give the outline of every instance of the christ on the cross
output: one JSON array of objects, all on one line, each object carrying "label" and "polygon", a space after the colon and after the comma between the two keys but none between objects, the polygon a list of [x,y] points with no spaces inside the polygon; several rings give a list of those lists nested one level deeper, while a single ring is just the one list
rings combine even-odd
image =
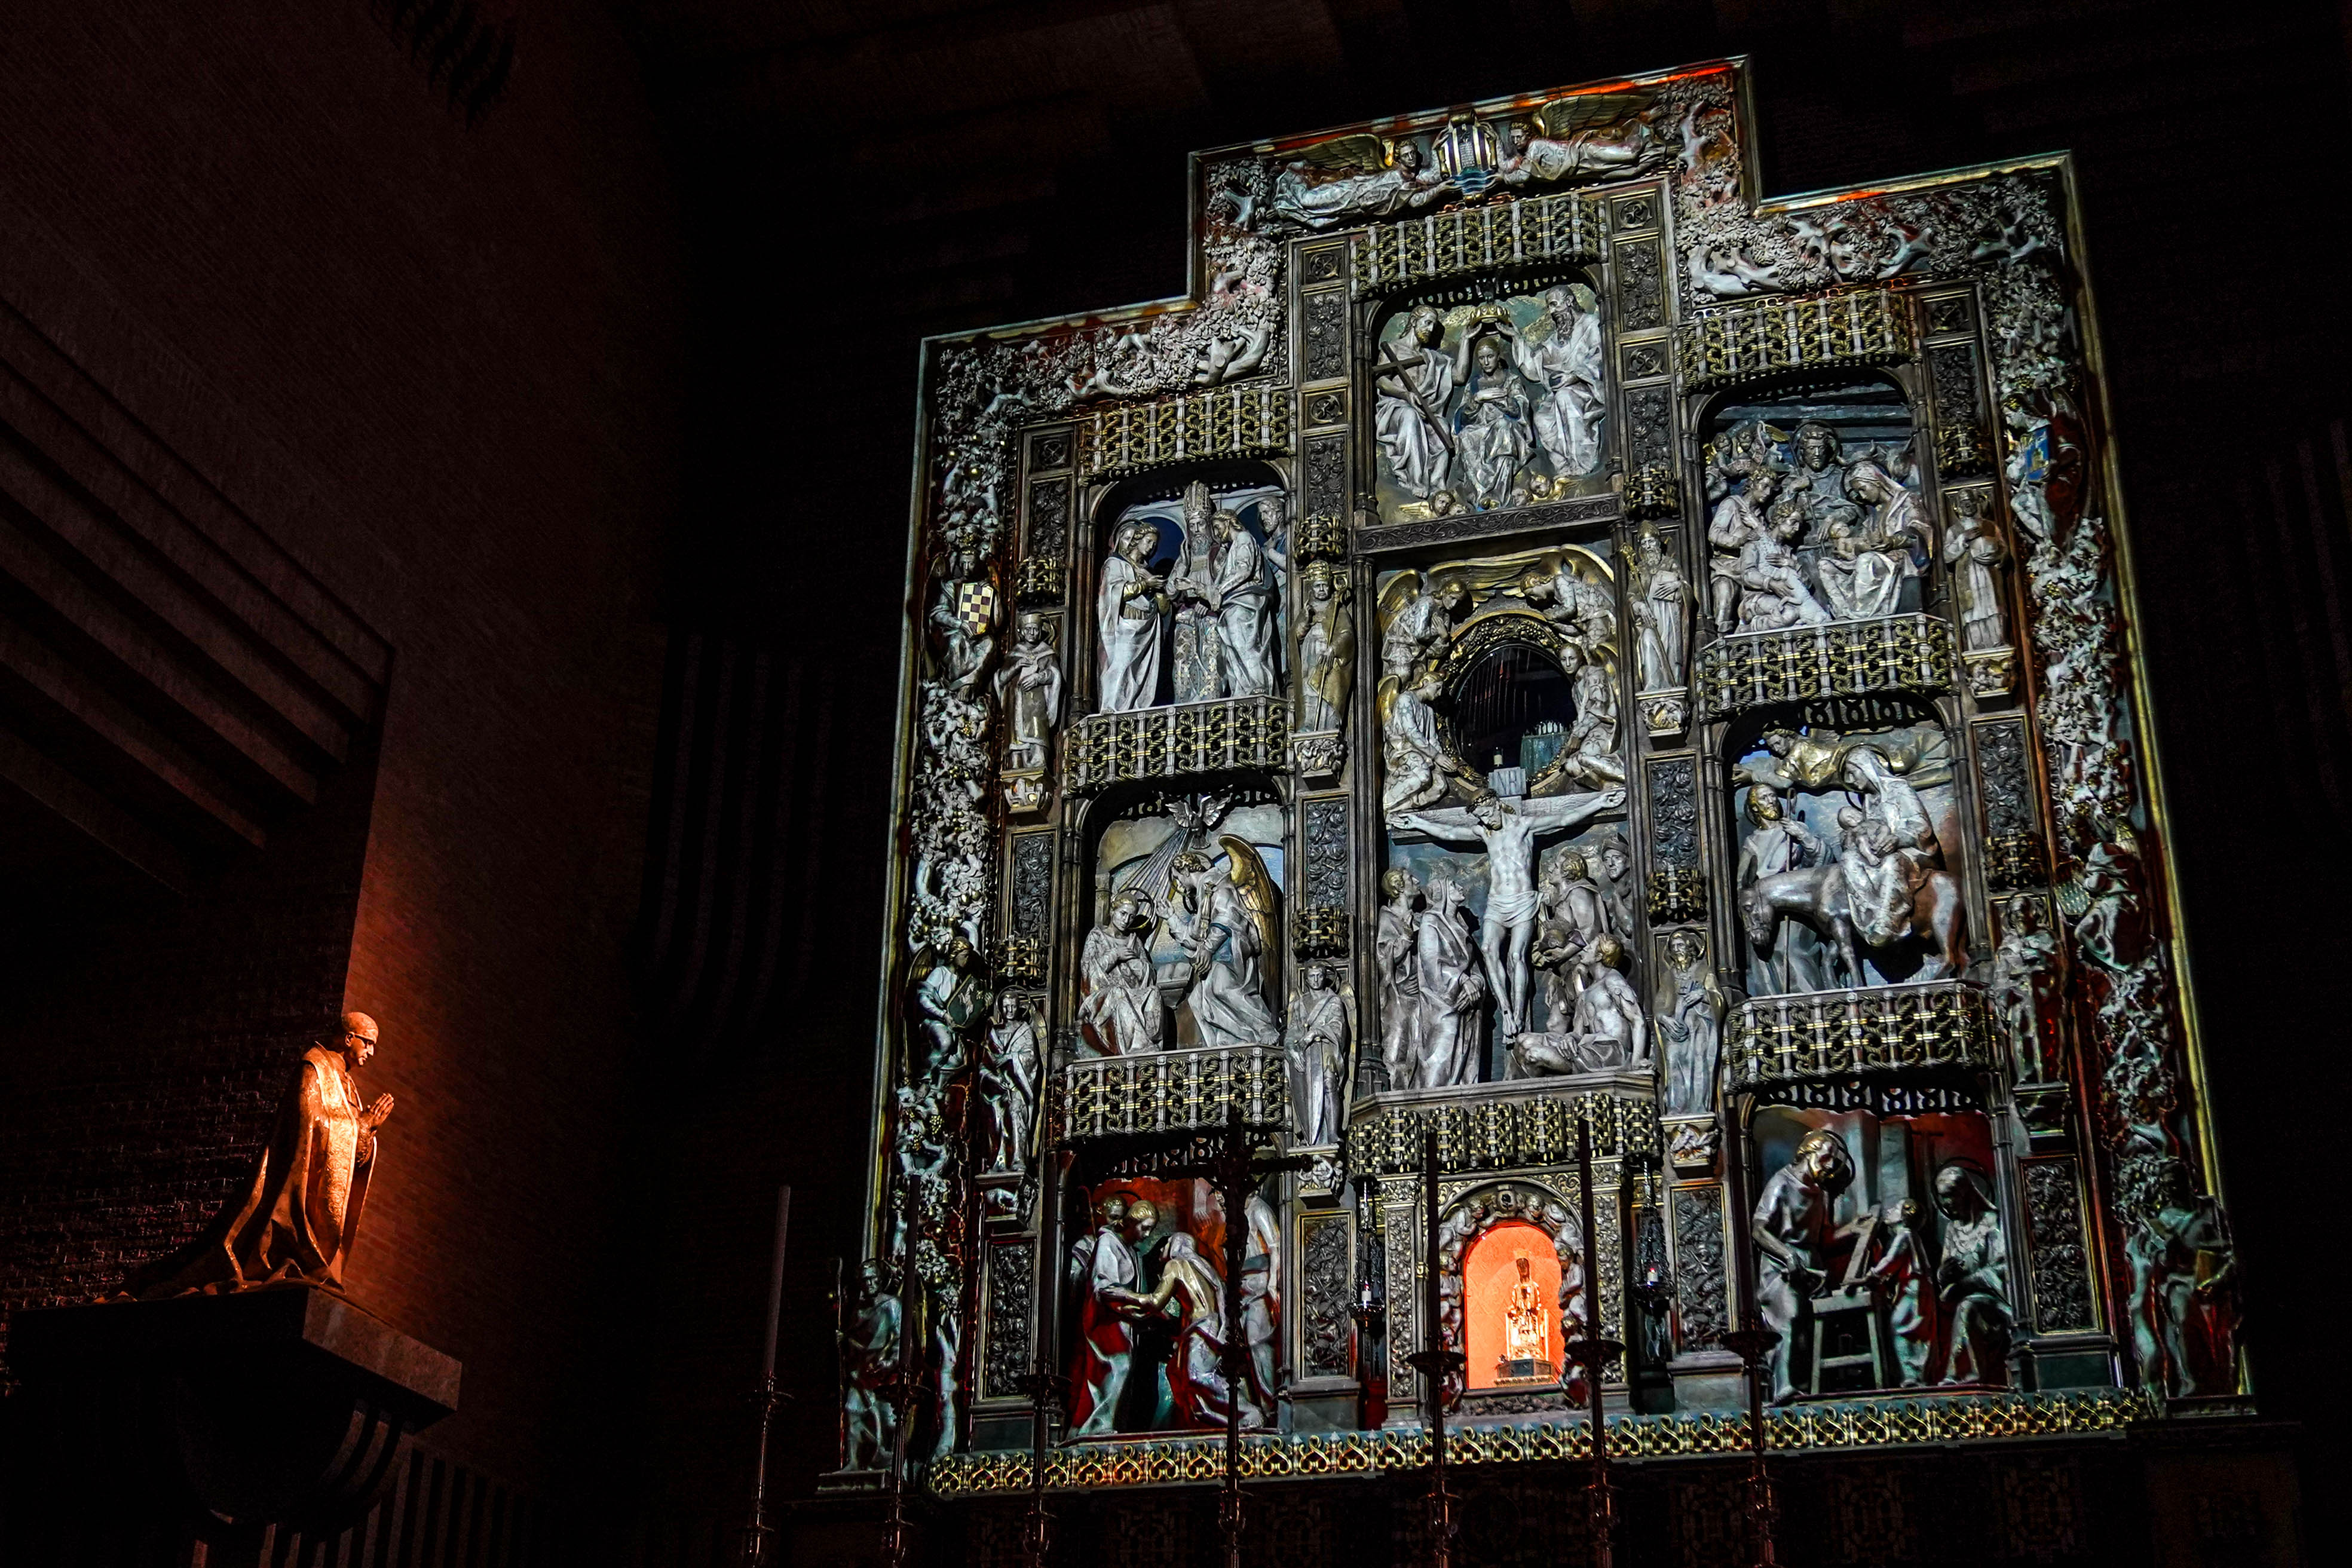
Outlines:
[{"label": "christ on the cross", "polygon": [[1481,933],[1481,952],[1498,1006],[1497,1039],[1511,1039],[1527,1027],[1530,986],[1529,950],[1538,910],[1534,875],[1538,837],[1571,830],[1602,812],[1622,806],[1626,797],[1622,788],[1542,798],[1504,798],[1487,795],[1468,806],[1399,814],[1390,818],[1391,827],[1418,831],[1445,844],[1484,847],[1487,857],[1488,889]]}]

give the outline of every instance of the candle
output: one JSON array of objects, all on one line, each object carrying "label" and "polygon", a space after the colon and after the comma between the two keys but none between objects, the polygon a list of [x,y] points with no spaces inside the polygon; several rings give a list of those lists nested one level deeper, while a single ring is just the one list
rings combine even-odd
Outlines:
[{"label": "candle", "polygon": [[773,1379],[781,1312],[792,1190],[788,1184],[780,1187],[777,1205],[772,1275],[762,1363],[762,1380]]}]

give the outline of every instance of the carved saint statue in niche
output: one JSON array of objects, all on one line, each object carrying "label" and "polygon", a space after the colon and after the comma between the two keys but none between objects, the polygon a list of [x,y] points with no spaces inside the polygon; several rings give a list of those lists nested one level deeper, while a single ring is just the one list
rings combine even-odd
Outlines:
[{"label": "carved saint statue in niche", "polygon": [[1457,353],[1456,374],[1463,384],[1463,403],[1454,418],[1461,473],[1474,502],[1484,510],[1512,505],[1515,480],[1532,455],[1531,407],[1526,385],[1512,358],[1513,340],[1503,327],[1485,332],[1465,332]]},{"label": "carved saint statue in niche", "polygon": [[1488,893],[1481,936],[1481,952],[1496,992],[1499,1033],[1507,1037],[1528,1026],[1530,985],[1529,954],[1537,916],[1534,863],[1538,837],[1573,829],[1597,814],[1623,805],[1623,789],[1608,790],[1537,799],[1484,796],[1470,807],[1400,814],[1390,820],[1392,828],[1421,832],[1440,842],[1484,848],[1487,857]]},{"label": "carved saint statue in niche", "polygon": [[1454,359],[1443,351],[1444,320],[1434,307],[1415,307],[1409,320],[1404,350],[1385,343],[1376,371],[1375,435],[1399,487],[1422,500],[1446,486],[1453,468],[1457,443],[1444,423],[1444,410],[1455,385]]},{"label": "carved saint statue in niche", "polygon": [[1648,691],[1683,687],[1688,622],[1688,588],[1678,567],[1655,529],[1644,526],[1629,555],[1629,575],[1633,590],[1632,602],[1639,689]]},{"label": "carved saint statue in niche", "polygon": [[143,1299],[232,1291],[263,1284],[299,1279],[340,1290],[376,1162],[376,1133],[394,1106],[389,1093],[363,1104],[353,1075],[376,1052],[379,1026],[370,1016],[353,1011],[341,1016],[338,1032],[305,1051],[279,1099],[271,1133],[246,1181],[218,1208],[203,1231],[186,1246],[133,1270],[124,1284],[127,1292]]},{"label": "carved saint statue in niche", "polygon": [[1034,1117],[1040,1056],[1037,1036],[1039,1019],[1034,1000],[999,994],[976,1075],[976,1086],[987,1115],[987,1170],[1025,1173],[1028,1170],[1029,1139]]},{"label": "carved saint statue in niche", "polygon": [[1952,494],[1942,554],[1949,569],[1955,605],[1960,618],[1964,651],[1988,651],[2008,646],[2008,635],[1996,568],[2008,560],[1997,522],[1984,514],[1985,491],[1965,490]]},{"label": "carved saint statue in niche", "polygon": [[1706,963],[1705,938],[1695,930],[1680,929],[1667,936],[1664,952],[1667,973],[1658,993],[1657,1027],[1665,1058],[1664,1113],[1670,1116],[1702,1116],[1713,1112],[1722,1018],[1727,1005],[1713,969]]},{"label": "carved saint statue in niche", "polygon": [[1337,731],[1344,729],[1354,676],[1355,622],[1350,602],[1351,588],[1343,572],[1328,562],[1317,561],[1306,567],[1307,615],[1299,641],[1300,710],[1303,733]]},{"label": "carved saint statue in niche", "polygon": [[1583,284],[1564,284],[1547,289],[1541,297],[1552,330],[1539,343],[1515,335],[1512,344],[1517,369],[1546,392],[1534,415],[1534,428],[1556,476],[1580,476],[1597,472],[1601,465],[1601,426],[1605,415],[1605,375],[1601,331],[1591,289]]},{"label": "carved saint statue in niche", "polygon": [[2053,1065],[2047,1060],[2043,1019],[2054,1016],[2059,952],[2054,935],[2042,926],[2038,900],[2019,896],[2001,907],[2001,936],[1994,953],[1988,994],[2004,1026],[2019,1083],[2050,1082]]},{"label": "carved saint statue in niche", "polygon": [[1223,691],[1224,647],[1217,577],[1218,527],[1207,484],[1196,480],[1187,488],[1182,500],[1182,548],[1167,583],[1173,611],[1173,700],[1181,704],[1215,700]]},{"label": "carved saint statue in niche", "polygon": [[1347,1067],[1350,1028],[1349,1002],[1339,987],[1336,967],[1319,961],[1306,967],[1299,991],[1291,998],[1286,1041],[1295,1125],[1305,1145],[1317,1146],[1338,1143],[1342,1129],[1340,1119],[1341,1085]]},{"label": "carved saint statue in niche", "polygon": [[1162,626],[1171,606],[1164,581],[1149,569],[1158,535],[1150,523],[1130,523],[1118,530],[1111,555],[1105,561],[1097,604],[1097,638],[1099,650],[1098,707],[1107,713],[1150,708],[1156,700],[1160,671]]},{"label": "carved saint statue in niche", "polygon": [[1106,1055],[1130,1055],[1161,1050],[1163,1029],[1162,1005],[1146,944],[1157,921],[1151,904],[1142,894],[1130,890],[1113,897],[1105,921],[1088,933],[1080,962],[1084,993],[1077,1010],[1077,1020]]},{"label": "carved saint statue in niche", "polygon": [[1004,713],[1007,736],[1006,764],[1016,771],[1045,768],[1051,732],[1059,721],[1063,683],[1057,654],[1045,619],[1034,612],[1019,616],[1013,641],[993,682]]},{"label": "carved saint statue in niche", "polygon": [[1263,956],[1274,949],[1272,886],[1263,865],[1248,844],[1229,835],[1220,840],[1230,859],[1221,873],[1209,855],[1200,850],[1182,850],[1171,864],[1171,889],[1161,911],[1171,935],[1185,951],[1192,973],[1185,1001],[1202,1047],[1264,1045],[1278,1042],[1281,1030],[1264,996]]},{"label": "carved saint statue in niche", "polygon": [[1515,1253],[1516,1278],[1511,1283],[1506,1299],[1503,1364],[1497,1375],[1507,1375],[1511,1363],[1536,1363],[1545,1371],[1551,1371],[1549,1322],[1543,1306],[1541,1286],[1531,1276],[1531,1261],[1525,1250]]},{"label": "carved saint statue in niche", "polygon": [[900,1298],[884,1288],[882,1263],[877,1258],[864,1263],[856,1310],[838,1335],[845,1418],[845,1468],[850,1470],[880,1469],[887,1465],[895,1444],[898,1412],[889,1389],[899,1369],[901,1321]]}]

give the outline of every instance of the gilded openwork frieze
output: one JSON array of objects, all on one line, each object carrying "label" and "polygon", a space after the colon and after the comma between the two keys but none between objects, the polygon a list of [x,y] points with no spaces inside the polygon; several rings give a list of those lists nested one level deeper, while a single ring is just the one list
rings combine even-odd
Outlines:
[{"label": "gilded openwork frieze", "polygon": [[1274,383],[1259,381],[1141,404],[1117,405],[1095,410],[1079,420],[1078,473],[1090,479],[1182,463],[1286,452],[1289,436],[1289,396]]},{"label": "gilded openwork frieze", "polygon": [[1371,297],[1462,274],[1598,260],[1606,254],[1604,207],[1598,199],[1573,193],[1440,214],[1360,230],[1351,237],[1351,290],[1360,297]]},{"label": "gilded openwork frieze", "polygon": [[1699,650],[1694,683],[1701,712],[1717,718],[1763,706],[1899,690],[1942,691],[1951,687],[1957,665],[1950,623],[1942,616],[1913,614],[1736,635],[1717,639]]},{"label": "gilded openwork frieze", "polygon": [[1761,301],[1715,310],[1676,328],[1676,353],[1685,391],[1697,392],[1804,371],[1895,363],[1916,357],[1916,331],[1906,307],[1884,289],[1864,289],[1816,299]]},{"label": "gilded openwork frieze", "polygon": [[1742,1002],[1731,1016],[1728,1044],[1730,1079],[1735,1090],[1803,1079],[1829,1079],[1941,1068],[1988,1071],[1998,1065],[1990,1012],[1982,989],[1962,981],[1940,981],[1922,984],[1754,998]]},{"label": "gilded openwork frieze", "polygon": [[1425,1134],[1436,1131],[1440,1169],[1448,1172],[1538,1167],[1575,1160],[1580,1123],[1590,1128],[1595,1158],[1656,1157],[1662,1145],[1655,1104],[1638,1090],[1622,1094],[1615,1083],[1605,1087],[1553,1079],[1506,1098],[1469,1097],[1437,1101],[1375,1099],[1351,1123],[1348,1143],[1349,1169],[1363,1173],[1416,1172],[1421,1168]]},{"label": "gilded openwork frieze", "polygon": [[1286,764],[1287,706],[1280,698],[1251,697],[1087,716],[1071,725],[1065,748],[1065,787],[1071,795],[1083,796],[1121,781],[1166,780],[1251,768],[1280,768]]},{"label": "gilded openwork frieze", "polygon": [[1278,1129],[1288,1124],[1286,1065],[1280,1049],[1270,1046],[1205,1048],[1078,1059],[1063,1068],[1063,1137],[1069,1142],[1171,1132],[1225,1129],[1237,1108],[1244,1126],[1252,1130]]}]

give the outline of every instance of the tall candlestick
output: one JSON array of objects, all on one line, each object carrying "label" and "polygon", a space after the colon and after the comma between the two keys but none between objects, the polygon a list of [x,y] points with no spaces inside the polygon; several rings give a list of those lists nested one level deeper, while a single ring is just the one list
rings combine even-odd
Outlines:
[{"label": "tall candlestick", "polygon": [[762,1380],[773,1379],[782,1306],[792,1189],[787,1184],[780,1187],[777,1205],[771,1286],[761,1368]]}]

